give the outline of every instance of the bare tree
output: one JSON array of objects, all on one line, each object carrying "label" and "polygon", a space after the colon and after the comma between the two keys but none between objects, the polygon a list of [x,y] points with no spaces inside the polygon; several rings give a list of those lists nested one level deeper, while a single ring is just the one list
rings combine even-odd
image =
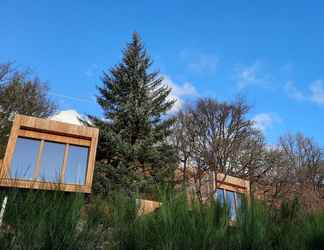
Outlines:
[{"label": "bare tree", "polygon": [[196,134],[196,139],[192,147],[194,150],[196,156],[208,166],[208,170],[212,171],[216,177],[218,173],[229,174],[234,175],[241,172],[246,166],[241,165],[239,159],[242,159],[242,154],[247,153],[244,149],[245,144],[255,132],[252,121],[246,118],[249,108],[245,103],[239,100],[233,103],[223,103],[210,99],[203,99],[198,101],[196,109],[192,114],[195,125],[195,131],[191,131]]},{"label": "bare tree", "polygon": [[214,181],[217,185],[217,174],[221,173],[249,179],[257,196],[261,196],[273,205],[279,204],[284,199],[288,199],[300,196],[304,201],[312,199],[308,204],[317,204],[320,197],[320,186],[323,186],[324,173],[323,162],[323,151],[314,140],[301,134],[290,134],[280,137],[278,144],[274,146],[267,145],[262,132],[256,129],[253,121],[246,117],[249,111],[248,105],[239,99],[231,103],[221,102],[211,99],[200,99],[195,105],[187,107],[178,114],[173,136],[173,142],[177,149],[179,160],[182,164],[183,182],[188,182],[190,178],[195,184],[197,196],[202,199],[202,189],[206,183],[211,181],[211,176],[215,177]]},{"label": "bare tree", "polygon": [[47,117],[55,111],[56,106],[48,97],[48,85],[37,78],[30,78],[28,72],[21,72],[14,69],[13,68],[12,64],[8,63],[0,65],[0,155],[3,156],[5,150],[13,116],[18,113],[38,117]]},{"label": "bare tree", "polygon": [[290,172],[286,158],[284,154],[277,146],[273,148],[268,148],[266,152],[266,157],[263,162],[265,168],[267,168],[267,171],[257,179],[255,185],[252,186],[255,196],[264,200],[273,205],[280,196],[285,196],[285,191],[287,190],[287,186],[289,182]]},{"label": "bare tree", "polygon": [[172,129],[172,134],[170,137],[171,142],[175,148],[177,153],[178,162],[180,163],[179,169],[182,173],[182,177],[181,181],[184,186],[187,183],[188,171],[187,171],[189,166],[192,155],[192,153],[190,147],[190,139],[189,135],[188,126],[190,126],[191,120],[190,122],[190,117],[187,112],[181,111],[177,114],[176,119],[176,121]]},{"label": "bare tree", "polygon": [[319,171],[321,160],[323,160],[323,152],[319,146],[315,142],[312,138],[305,137],[302,133],[295,134],[288,134],[284,136],[279,139],[279,144],[282,151],[283,151],[287,158],[291,172],[292,181],[297,182],[295,183],[309,182],[316,186],[316,177]]},{"label": "bare tree", "polygon": [[276,205],[280,204],[283,199],[299,198],[307,207],[314,206],[318,203],[320,198],[321,170],[321,165],[323,161],[323,152],[322,150],[313,139],[307,137],[300,133],[295,134],[288,134],[281,137],[279,139],[278,145],[271,152],[271,156],[268,162],[271,166],[270,170],[258,180],[259,190],[263,192],[263,198],[267,200],[270,204]]},{"label": "bare tree", "polygon": [[12,63],[3,63],[5,64],[0,64],[0,84],[2,85],[8,82],[13,76],[13,74]]},{"label": "bare tree", "polygon": [[[261,132],[255,129],[253,121],[246,118],[246,116],[249,111],[249,106],[243,101],[239,99],[232,103],[220,102],[209,98],[198,100],[197,104],[187,108],[178,114],[178,121],[177,134],[174,138],[177,142],[177,148],[188,169],[188,162],[193,172],[197,174],[193,176],[198,187],[201,187],[201,178],[207,175],[212,176],[217,185],[217,174],[222,173],[226,175],[235,175],[254,178],[261,174],[258,168],[261,164],[261,160],[265,143]],[[212,180],[204,178],[207,182]]]},{"label": "bare tree", "polygon": [[261,131],[256,129],[252,128],[249,135],[242,141],[241,145],[241,149],[237,152],[236,159],[236,163],[237,167],[235,169],[231,174],[248,179],[252,185],[265,175],[271,168],[273,166],[270,164],[271,154],[271,149],[267,147],[265,141],[264,136]]}]

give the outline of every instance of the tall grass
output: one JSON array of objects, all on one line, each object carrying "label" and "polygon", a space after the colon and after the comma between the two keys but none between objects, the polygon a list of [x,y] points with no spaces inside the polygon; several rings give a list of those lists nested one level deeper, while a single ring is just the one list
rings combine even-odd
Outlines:
[{"label": "tall grass", "polygon": [[202,205],[193,200],[189,201],[184,193],[161,192],[160,200],[163,204],[157,211],[143,216],[137,216],[137,207],[135,198],[122,193],[113,193],[106,197],[93,197],[89,199],[80,194],[69,194],[60,192],[28,191],[13,190],[9,191],[1,191],[0,196],[1,202],[4,195],[8,195],[8,205],[5,215],[4,224],[0,230],[0,249],[7,249],[218,249],[324,249],[324,212],[313,214],[308,214],[299,206],[297,201],[285,204],[279,209],[271,209],[259,202],[252,202],[249,206],[245,204],[240,210],[236,222],[230,221],[227,209],[214,202]]},{"label": "tall grass", "polygon": [[4,218],[4,224],[0,230],[0,245],[2,249],[65,249],[74,244],[76,228],[79,222],[80,213],[83,203],[82,199],[78,195],[59,192],[29,191],[21,190],[12,190],[1,193],[1,202],[4,195],[9,196]]}]

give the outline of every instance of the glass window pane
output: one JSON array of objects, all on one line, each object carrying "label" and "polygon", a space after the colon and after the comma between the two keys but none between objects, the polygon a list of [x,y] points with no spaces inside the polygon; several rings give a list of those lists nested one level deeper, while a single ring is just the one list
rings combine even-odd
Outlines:
[{"label": "glass window pane", "polygon": [[60,182],[60,178],[61,168],[63,163],[64,157],[65,144],[45,141],[43,152],[41,158],[41,165],[40,174],[38,178],[39,180],[43,181],[59,183]]},{"label": "glass window pane", "polygon": [[15,149],[12,160],[9,174],[11,178],[31,180],[33,176],[34,169],[36,164],[37,156],[40,144],[40,141],[38,140],[23,138],[18,137],[16,143]]},{"label": "glass window pane", "polygon": [[243,194],[241,193],[236,193],[236,208],[239,209],[242,207],[242,202],[244,198]]},{"label": "glass window pane", "polygon": [[236,215],[235,204],[234,192],[230,191],[226,191],[226,199],[227,207],[229,211],[229,215],[230,219],[234,220],[236,219]]},{"label": "glass window pane", "polygon": [[219,204],[224,205],[224,190],[222,189],[217,189],[215,194],[217,202],[219,202]]},{"label": "glass window pane", "polygon": [[88,157],[88,148],[79,146],[70,145],[69,148],[68,158],[66,171],[65,172],[64,183],[69,184],[76,184],[83,185],[85,182],[85,178],[87,169]]}]

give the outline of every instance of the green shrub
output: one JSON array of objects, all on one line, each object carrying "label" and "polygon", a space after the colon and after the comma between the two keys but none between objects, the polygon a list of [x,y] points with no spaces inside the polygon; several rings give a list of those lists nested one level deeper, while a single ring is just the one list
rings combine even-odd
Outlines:
[{"label": "green shrub", "polygon": [[249,205],[245,204],[238,212],[237,220],[233,222],[228,219],[228,209],[213,201],[203,205],[193,199],[189,201],[186,195],[180,192],[162,191],[159,195],[162,206],[155,212],[141,216],[137,216],[136,196],[132,197],[125,193],[115,192],[106,197],[92,196],[86,203],[83,195],[58,192],[32,191],[13,190],[0,193],[1,202],[5,194],[9,197],[3,226],[0,230],[0,249],[7,249],[170,249],[232,249],[236,250],[259,249],[265,250],[269,249],[323,249],[324,243],[324,212],[313,214],[309,214],[302,210],[297,201],[285,203],[278,209],[270,208],[260,202],[253,202]]},{"label": "green shrub", "polygon": [[61,192],[32,191],[20,190],[13,190],[5,193],[8,197],[8,201],[4,219],[4,224],[0,239],[1,246],[5,245],[9,247],[8,249],[67,249],[74,243],[76,230],[80,217],[80,210],[83,204],[83,200],[81,196],[77,194],[69,194]]}]

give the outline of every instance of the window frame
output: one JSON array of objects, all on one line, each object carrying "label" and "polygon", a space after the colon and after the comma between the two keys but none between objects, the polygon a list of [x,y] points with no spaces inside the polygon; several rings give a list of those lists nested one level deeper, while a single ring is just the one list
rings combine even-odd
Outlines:
[{"label": "window frame", "polygon": [[238,201],[237,197],[239,193],[245,197],[246,197],[246,193],[239,192],[230,190],[227,190],[223,188],[217,188],[215,194],[216,194],[214,198],[215,198],[219,203],[217,195],[218,196],[217,190],[222,190],[223,192],[223,199],[222,204],[226,205],[228,208],[228,202],[227,204],[228,196],[228,192],[232,192],[233,194],[233,202],[235,213],[235,217],[236,217],[238,212],[240,208],[238,206]]},{"label": "window frame", "polygon": [[[0,168],[0,186],[35,189],[54,190],[58,190],[70,192],[76,192],[91,193],[92,184],[95,161],[96,151],[98,140],[99,130],[96,128],[81,126],[50,120],[21,115],[16,115],[12,127],[8,142],[4,159]],[[36,163],[33,170],[40,173],[40,169],[42,149],[47,141],[65,144],[64,151],[64,158],[61,168],[60,179],[61,183],[56,183],[48,181],[43,181],[35,179],[39,176],[33,176],[33,180],[16,179],[9,176],[9,173],[15,150],[18,137],[23,138],[40,140],[40,149],[37,155]],[[85,181],[83,185],[77,184],[68,184],[63,182],[65,173],[67,167],[69,145],[73,145],[88,148],[88,158],[85,176]]]},{"label": "window frame", "polygon": [[222,189],[224,193],[224,204],[227,204],[227,192],[233,192],[234,204],[234,208],[237,214],[238,209],[237,206],[237,194],[239,193],[244,196],[247,202],[247,204],[250,204],[250,181],[235,177],[219,173],[218,173],[216,178],[215,179],[215,174],[213,174],[213,189],[215,193],[217,193],[217,189]]},{"label": "window frame", "polygon": [[215,174],[212,175],[212,189],[215,190],[218,188],[223,189],[226,191],[230,191],[244,194],[247,198],[248,199],[250,199],[250,183],[249,181],[244,179],[231,176],[220,173],[218,173],[216,178],[215,179]]}]

